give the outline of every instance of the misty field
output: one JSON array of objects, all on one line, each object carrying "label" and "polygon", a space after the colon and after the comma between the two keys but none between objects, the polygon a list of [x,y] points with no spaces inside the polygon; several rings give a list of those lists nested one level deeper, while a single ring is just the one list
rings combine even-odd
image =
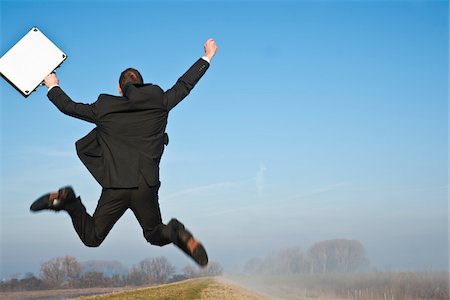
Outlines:
[{"label": "misty field", "polygon": [[338,274],[307,274],[285,275],[250,276],[235,276],[231,278],[232,281],[252,290],[256,291],[277,299],[359,299],[363,300],[376,299],[393,300],[402,299],[406,300],[421,299],[449,299],[449,273],[444,272],[370,272],[368,273]]}]

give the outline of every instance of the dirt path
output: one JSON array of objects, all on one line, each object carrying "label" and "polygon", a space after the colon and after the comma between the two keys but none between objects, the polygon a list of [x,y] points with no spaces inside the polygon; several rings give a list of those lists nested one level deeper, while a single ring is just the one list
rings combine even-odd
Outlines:
[{"label": "dirt path", "polygon": [[229,283],[225,280],[220,278],[214,278],[214,280],[206,289],[202,291],[200,300],[233,300],[237,299],[244,300],[263,300],[270,299],[263,296],[253,292],[244,289],[235,285]]}]

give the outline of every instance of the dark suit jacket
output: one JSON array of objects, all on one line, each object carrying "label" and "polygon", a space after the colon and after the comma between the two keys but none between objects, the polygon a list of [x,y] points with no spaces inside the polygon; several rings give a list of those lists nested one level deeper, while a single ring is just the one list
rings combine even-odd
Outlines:
[{"label": "dark suit jacket", "polygon": [[96,102],[92,104],[74,103],[64,92],[60,87],[54,87],[48,92],[48,97],[62,113],[93,123],[97,125],[89,134],[76,142],[77,153],[80,159],[103,188],[128,188],[137,187],[139,172],[143,175],[148,185],[154,186],[159,184],[159,164],[164,149],[164,145],[168,143],[168,137],[165,131],[169,111],[185,98],[209,67],[209,63],[200,58],[176,83],[173,87],[165,92],[158,86],[153,84],[131,85],[124,87],[123,97],[101,94]]}]

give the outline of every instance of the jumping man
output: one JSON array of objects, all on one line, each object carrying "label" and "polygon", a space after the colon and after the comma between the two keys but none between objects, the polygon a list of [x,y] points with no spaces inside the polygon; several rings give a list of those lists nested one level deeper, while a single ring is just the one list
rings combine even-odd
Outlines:
[{"label": "jumping man", "polygon": [[82,242],[89,247],[96,247],[100,245],[114,225],[127,209],[131,209],[142,227],[144,236],[148,242],[154,245],[162,246],[173,243],[191,257],[201,266],[206,266],[208,262],[207,254],[201,243],[176,219],[172,219],[167,225],[163,224],[158,201],[159,179],[159,165],[164,149],[169,140],[165,132],[169,112],[182,100],[186,97],[207,70],[218,48],[214,40],[209,38],[204,45],[205,55],[193,64],[185,74],[179,78],[175,85],[167,91],[163,91],[158,85],[145,84],[141,75],[136,69],[128,68],[121,73],[118,86],[119,96],[100,94],[97,101],[92,104],[74,103],[59,85],[59,80],[54,73],[47,76],[44,82],[48,89],[48,98],[64,114],[95,124],[96,128],[76,143],[77,154],[86,167],[102,187],[102,192],[95,211],[92,216],[87,213],[85,207],[70,186],[61,188],[56,192],[48,193],[39,198],[31,205],[30,210],[34,212],[44,210],[67,211],[71,218],[74,227]]}]

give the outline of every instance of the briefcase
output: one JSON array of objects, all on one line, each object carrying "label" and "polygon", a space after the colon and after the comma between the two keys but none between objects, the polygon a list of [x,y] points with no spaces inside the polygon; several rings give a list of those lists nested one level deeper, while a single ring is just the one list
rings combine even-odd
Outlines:
[{"label": "briefcase", "polygon": [[0,58],[0,74],[15,88],[26,98],[42,83],[46,76],[53,72],[57,68],[66,60],[67,56],[35,26],[31,30]]}]

